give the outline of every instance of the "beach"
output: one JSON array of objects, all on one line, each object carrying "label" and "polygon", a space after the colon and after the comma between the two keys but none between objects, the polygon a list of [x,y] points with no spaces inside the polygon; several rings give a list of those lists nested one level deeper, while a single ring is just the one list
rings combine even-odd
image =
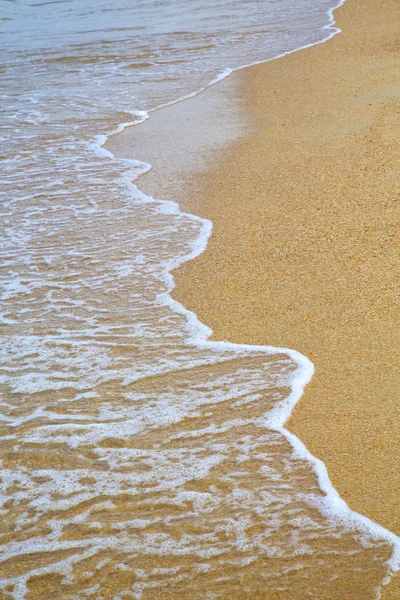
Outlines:
[{"label": "beach", "polygon": [[[214,230],[204,253],[174,271],[176,287],[172,295],[213,330],[213,340],[294,348],[314,362],[315,375],[286,425],[327,468],[332,483],[351,508],[399,535],[400,531],[398,456],[399,452],[398,357],[398,306],[396,302],[396,266],[400,149],[400,90],[397,83],[399,60],[397,25],[400,11],[398,3],[349,0],[335,12],[335,19],[342,32],[327,42],[266,63],[241,70],[194,99],[154,113],[148,123],[110,139],[107,146],[115,155],[138,157],[153,164],[152,172],[140,178],[139,188],[156,197],[178,200],[182,209],[212,220]],[[245,124],[237,140],[207,145],[208,134],[226,120]],[[400,596],[400,587],[396,578],[383,590],[382,598],[394,600]],[[175,143],[172,156],[168,153],[178,123],[183,144]],[[203,152],[203,161],[193,161],[192,146]],[[145,136],[147,156],[139,153],[141,135]],[[216,105],[224,108],[220,118],[212,112]],[[155,131],[153,147],[147,142]]]}]

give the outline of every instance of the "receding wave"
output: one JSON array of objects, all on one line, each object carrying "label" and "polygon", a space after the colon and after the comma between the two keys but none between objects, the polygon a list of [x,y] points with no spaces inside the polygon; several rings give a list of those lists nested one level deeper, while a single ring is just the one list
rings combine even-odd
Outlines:
[{"label": "receding wave", "polygon": [[[122,2],[104,12],[97,2],[88,2],[84,11],[73,1],[11,7],[12,19],[4,25],[2,114],[3,196],[2,287],[1,450],[1,538],[0,587],[4,597],[21,598],[209,598],[252,598],[271,589],[276,598],[327,598],[340,598],[348,585],[357,586],[363,599],[375,598],[393,559],[397,538],[347,508],[330,485],[324,466],[309,455],[302,444],[283,429],[284,420],[313,372],[311,362],[293,350],[209,342],[209,330],[168,295],[174,285],[170,270],[204,250],[212,223],[181,212],[175,203],[146,197],[132,182],[150,165],[117,159],[101,148],[100,131],[113,132],[122,121],[140,122],[149,110],[200,89],[224,70],[273,56],[325,38],[326,4],[315,7],[289,2],[279,10],[265,0],[265,15],[257,2],[225,2],[213,9],[199,1],[194,21],[191,3],[177,2],[172,16],[167,5],[141,0],[132,8]],[[138,32],[137,38],[127,37],[120,24]],[[178,20],[181,33],[169,30],[172,17]],[[57,17],[61,23],[55,46],[53,25]],[[241,22],[239,35],[231,22]]]}]

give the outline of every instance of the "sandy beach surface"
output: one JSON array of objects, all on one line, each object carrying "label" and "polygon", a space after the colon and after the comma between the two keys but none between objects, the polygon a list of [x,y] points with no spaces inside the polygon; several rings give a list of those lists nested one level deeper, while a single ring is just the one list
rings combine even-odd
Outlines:
[{"label": "sandy beach surface", "polygon": [[[326,43],[237,72],[195,99],[156,112],[145,125],[130,129],[110,140],[106,146],[119,156],[130,156],[151,162],[154,169],[140,180],[140,188],[156,197],[177,199],[184,209],[211,219],[215,227],[205,253],[174,272],[177,285],[173,295],[213,329],[213,339],[294,348],[309,357],[315,365],[315,375],[287,425],[327,467],[331,480],[350,507],[400,535],[400,514],[398,366],[398,305],[396,299],[400,170],[400,139],[399,32],[400,5],[396,1],[350,0],[334,14],[342,33]],[[383,598],[394,600],[400,597],[399,579],[394,578],[384,590]],[[230,123],[232,142],[220,133]]]}]

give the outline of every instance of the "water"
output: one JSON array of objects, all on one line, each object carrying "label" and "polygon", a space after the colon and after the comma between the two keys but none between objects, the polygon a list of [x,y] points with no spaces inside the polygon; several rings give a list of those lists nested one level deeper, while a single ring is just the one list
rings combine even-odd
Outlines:
[{"label": "water", "polygon": [[153,108],[194,93],[225,71],[326,39],[333,31],[327,31],[329,2],[278,0],[218,1],[115,0],[110,7],[104,0],[33,2],[0,0],[1,59],[2,224],[2,318],[1,419],[2,476],[0,588],[4,598],[188,598],[193,599],[250,597],[344,599],[344,590],[357,589],[363,599],[376,598],[390,565],[395,566],[396,537],[349,510],[331,487],[324,466],[310,456],[300,442],[283,429],[284,421],[312,374],[312,363],[293,350],[207,342],[209,330],[168,295],[174,283],[168,271],[202,251],[212,230],[209,222],[180,212],[176,204],[146,197],[131,182],[150,165],[115,159],[99,145],[123,123],[141,121]]}]

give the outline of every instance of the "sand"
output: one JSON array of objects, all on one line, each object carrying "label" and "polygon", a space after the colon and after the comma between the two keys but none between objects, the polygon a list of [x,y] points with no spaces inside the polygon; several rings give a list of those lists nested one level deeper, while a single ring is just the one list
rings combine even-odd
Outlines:
[{"label": "sand", "polygon": [[[154,114],[147,125],[129,130],[107,144],[117,155],[139,157],[152,163],[154,170],[140,180],[141,189],[158,197],[178,199],[184,208],[213,220],[214,232],[204,254],[174,272],[177,285],[173,295],[213,329],[213,338],[241,343],[294,347],[312,360],[317,371],[287,425],[327,467],[332,482],[350,507],[400,535],[399,420],[398,383],[398,305],[396,300],[400,171],[400,88],[398,81],[400,55],[398,29],[400,6],[397,1],[350,0],[334,14],[342,33],[325,43],[277,60],[242,70],[197,98]],[[231,144],[217,136],[207,148],[207,131],[222,127],[220,119],[202,119],[200,115],[215,115],[215,106],[226,122],[246,124]],[[398,578],[384,589],[383,599],[400,599]],[[182,141],[170,157],[165,150],[170,147],[179,122]],[[147,156],[137,150],[153,135],[153,146],[146,144]],[[193,152],[198,146],[203,161],[194,164]]]}]

